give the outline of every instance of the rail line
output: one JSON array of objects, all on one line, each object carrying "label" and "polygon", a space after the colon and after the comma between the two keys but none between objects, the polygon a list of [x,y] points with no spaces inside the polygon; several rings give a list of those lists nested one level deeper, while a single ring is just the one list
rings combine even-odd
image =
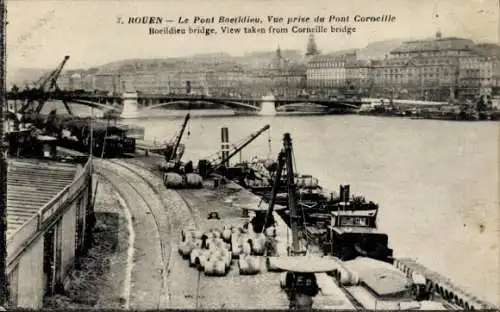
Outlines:
[{"label": "rail line", "polygon": [[[158,304],[158,308],[166,308],[170,300],[166,303],[164,299],[165,292],[170,299],[170,292],[167,288],[167,281],[170,270],[170,266],[172,254],[171,248],[172,250],[171,242],[166,238],[170,236],[170,224],[167,222],[160,222],[159,219],[162,214],[165,204],[157,186],[154,185],[150,180],[145,177],[137,170],[128,166],[121,161],[108,159],[107,161],[113,164],[124,168],[138,178],[142,182],[146,183],[149,188],[156,196],[155,196],[162,209],[159,212],[148,203],[148,209],[154,220],[156,228],[158,232],[162,258],[162,267],[161,271],[162,279],[162,284],[159,303]],[[127,183],[133,187],[139,193],[141,198],[146,202],[149,202],[134,184],[127,181]],[[167,226],[167,233],[163,233],[162,228],[163,226]],[[167,234],[166,236],[161,234]]]},{"label": "rail line", "polygon": [[[158,309],[163,308],[162,298],[165,291],[166,286],[165,282],[166,278],[165,279],[166,270],[165,272],[166,264],[170,261],[167,259],[165,259],[165,254],[168,254],[165,244],[164,240],[162,237],[160,228],[161,226],[154,208],[152,207],[151,200],[145,197],[144,192],[139,189],[136,185],[127,179],[120,179],[121,184],[116,182],[116,179],[110,179],[107,174],[100,174],[103,178],[108,180],[111,184],[115,185],[115,187],[129,207],[131,205],[129,197],[130,195],[127,196],[120,188],[125,183],[138,195],[141,200],[149,213],[152,217],[155,225],[155,230],[159,238],[159,241],[161,253],[161,271],[162,281],[158,301],[156,305]],[[118,177],[117,173],[111,169],[107,168],[103,165],[102,169],[113,175]],[[115,164],[115,162],[111,162]]]},{"label": "rail line", "polygon": [[[160,200],[163,207],[167,207],[170,204],[164,199],[174,194],[167,194],[167,189],[161,184],[155,184],[152,180],[158,179],[160,176],[150,172],[151,169],[144,163],[138,160],[132,159],[124,161],[115,159],[113,160],[108,160],[112,163],[127,169],[135,174],[154,191]],[[188,211],[192,221],[196,227],[200,227],[200,216],[190,203],[182,196],[178,192],[174,192],[179,195],[179,197],[188,209]],[[166,263],[164,280],[166,285],[170,271],[173,249],[172,251],[173,244],[169,241],[170,251],[168,254],[168,260]],[[196,303],[195,304],[196,308],[199,308],[199,304],[201,284],[201,272],[197,272],[197,278],[195,298]],[[175,237],[174,229],[170,225],[169,229],[169,233],[168,237]],[[169,301],[170,302],[171,291],[168,291]],[[179,209],[175,209],[174,213],[179,213]]]}]

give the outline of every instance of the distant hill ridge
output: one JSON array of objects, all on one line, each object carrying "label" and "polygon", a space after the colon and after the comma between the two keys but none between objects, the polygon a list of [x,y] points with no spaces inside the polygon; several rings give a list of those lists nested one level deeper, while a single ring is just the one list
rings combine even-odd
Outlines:
[{"label": "distant hill ridge", "polygon": [[[229,66],[237,69],[250,71],[265,67],[271,64],[275,59],[276,55],[276,51],[253,51],[240,56],[233,56],[226,52],[212,53],[205,53],[182,57],[172,57],[148,59],[137,58],[116,61],[86,69],[75,69],[63,71],[64,73],[71,74],[77,72],[81,73],[85,72],[90,74],[109,73],[132,73],[140,71],[155,71],[197,68],[206,69],[221,66],[225,68]],[[383,58],[393,50],[403,43],[412,39],[393,39],[369,43],[366,47],[341,50],[330,52],[323,52],[323,54],[332,55],[338,55],[356,52],[358,59],[370,60]],[[17,68],[7,71],[7,79],[8,85],[16,84],[19,86],[24,86],[26,81],[32,83],[37,80],[44,74],[53,70],[52,69]],[[492,43],[478,43],[473,49],[482,55],[490,56],[500,55],[500,45]],[[287,60],[291,63],[304,64],[306,60],[303,52],[298,50],[285,50],[280,51],[283,58]]]}]

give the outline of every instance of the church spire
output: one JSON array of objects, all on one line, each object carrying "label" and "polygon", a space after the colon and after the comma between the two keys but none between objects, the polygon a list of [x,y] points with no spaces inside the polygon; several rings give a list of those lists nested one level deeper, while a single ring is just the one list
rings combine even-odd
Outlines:
[{"label": "church spire", "polygon": [[308,41],[307,47],[306,56],[311,56],[319,54],[315,40],[314,34],[310,34]]},{"label": "church spire", "polygon": [[281,49],[280,50],[280,45],[278,44],[276,52],[276,56],[279,62],[282,58]]}]

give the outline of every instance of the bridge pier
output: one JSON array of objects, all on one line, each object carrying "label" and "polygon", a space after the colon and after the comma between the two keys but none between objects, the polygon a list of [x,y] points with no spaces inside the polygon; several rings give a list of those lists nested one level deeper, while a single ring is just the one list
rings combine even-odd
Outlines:
[{"label": "bridge pier", "polygon": [[275,98],[273,95],[263,96],[260,108],[260,115],[265,115],[272,116],[277,114],[276,109]]},{"label": "bridge pier", "polygon": [[123,109],[121,115],[122,118],[136,118],[138,114],[138,94],[135,92],[126,92],[122,94],[123,104]]}]

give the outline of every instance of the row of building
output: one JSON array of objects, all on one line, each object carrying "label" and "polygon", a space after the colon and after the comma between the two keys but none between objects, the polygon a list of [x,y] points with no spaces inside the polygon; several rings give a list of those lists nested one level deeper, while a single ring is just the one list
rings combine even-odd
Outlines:
[{"label": "row of building", "polygon": [[172,68],[162,68],[144,69],[122,72],[87,74],[83,72],[72,73],[68,72],[59,77],[58,84],[61,89],[72,90],[82,89],[87,90],[102,90],[117,93],[125,91],[137,91],[146,93],[169,94],[182,94],[189,93],[204,94],[216,96],[259,96],[266,95],[272,90],[277,90],[284,96],[290,96],[297,90],[306,89],[306,64],[291,63],[280,56],[280,49],[278,48],[276,59],[262,65],[257,68],[249,69],[235,62],[229,61],[220,62],[216,59],[209,63],[202,63],[198,62],[188,63]]},{"label": "row of building", "polygon": [[405,42],[399,47],[391,51],[384,59],[367,61],[358,59],[355,53],[339,55],[318,55],[309,60],[306,74],[308,88],[315,89],[327,88],[350,85],[364,90],[372,96],[385,96],[399,98],[420,98],[428,100],[445,100],[456,95],[473,96],[484,94],[492,94],[493,89],[500,87],[500,55],[489,55],[477,49],[475,44],[472,40],[452,37],[442,38],[439,31],[434,39]]},{"label": "row of building", "polygon": [[435,38],[423,40],[405,42],[381,59],[369,60],[364,59],[355,52],[343,53],[320,54],[317,50],[313,35],[309,39],[307,53],[301,61],[290,61],[283,57],[279,46],[274,56],[265,63],[251,69],[246,68],[237,62],[212,58],[210,62],[184,62],[178,66],[173,66],[134,71],[87,74],[83,73],[67,73],[59,78],[59,85],[64,89],[104,90],[111,92],[136,91],[147,93],[175,94],[190,92],[222,96],[245,95],[258,96],[267,94],[272,91],[279,96],[293,96],[306,90],[327,93],[338,88],[349,87],[359,89],[368,96],[382,96],[400,98],[419,98],[429,100],[443,100],[456,95],[474,96],[481,94],[492,94],[494,90],[500,88],[500,54],[498,50],[489,53],[479,49],[475,43],[469,39],[450,37],[443,38],[438,31]]}]

